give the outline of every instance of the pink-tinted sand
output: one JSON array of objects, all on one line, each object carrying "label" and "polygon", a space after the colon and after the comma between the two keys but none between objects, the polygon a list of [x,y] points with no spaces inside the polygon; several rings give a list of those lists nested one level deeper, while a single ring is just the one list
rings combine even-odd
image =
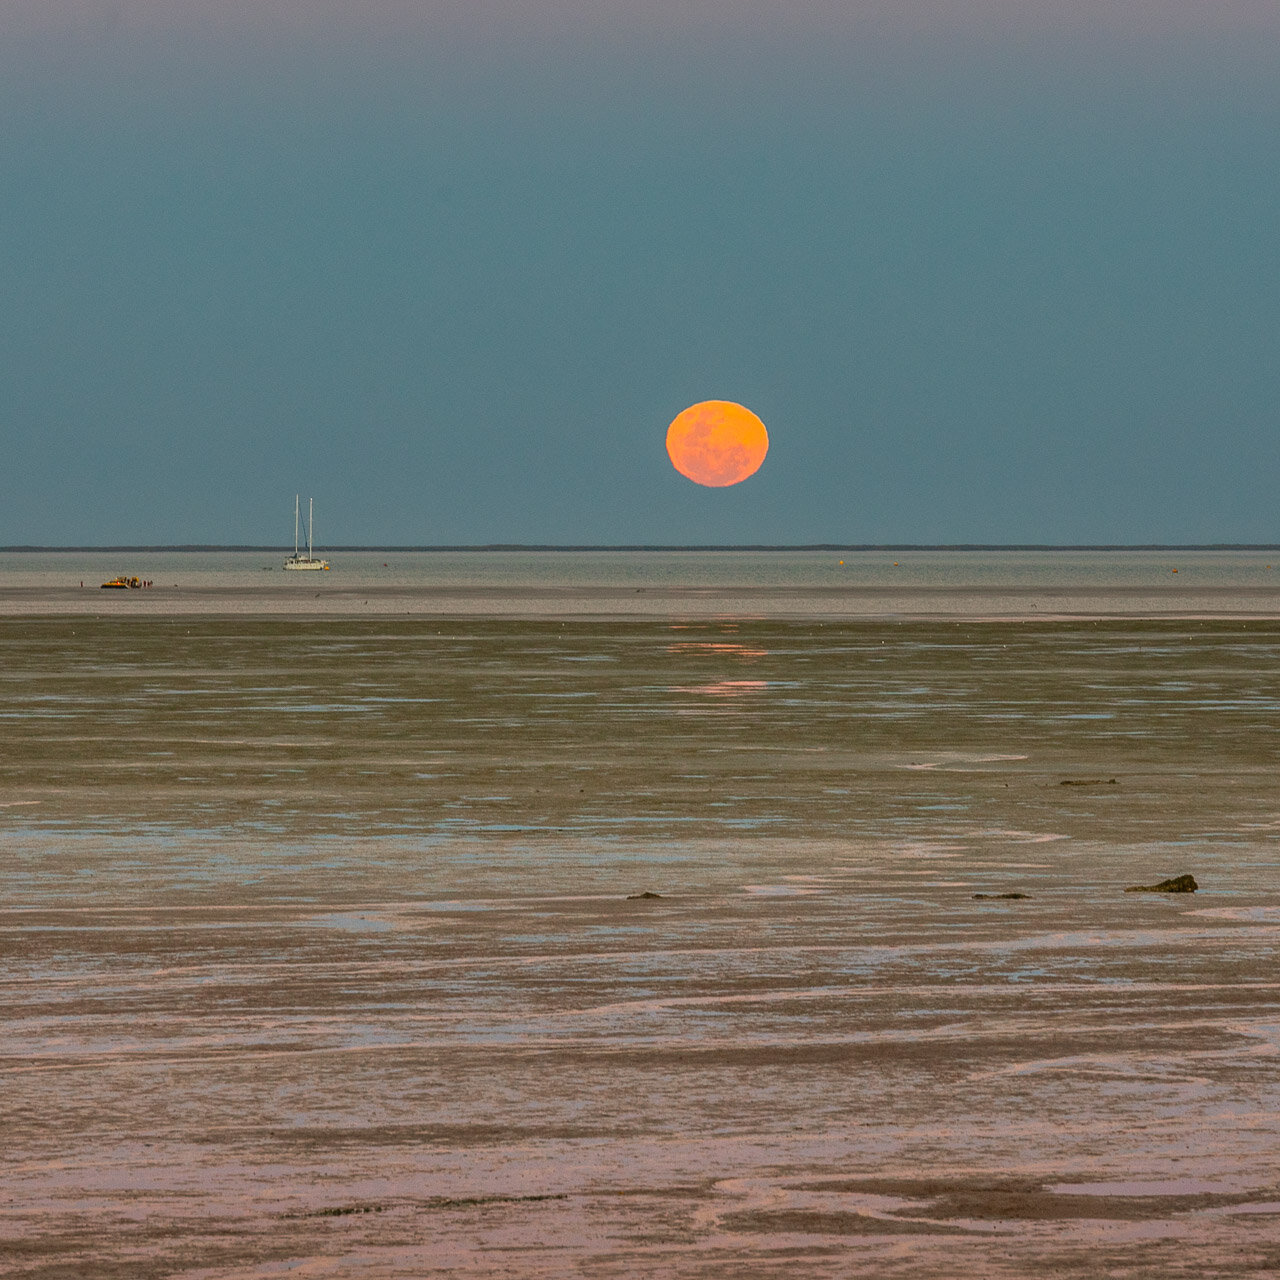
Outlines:
[{"label": "pink-tinted sand", "polygon": [[[1280,1019],[1277,746],[1280,626],[1270,623],[851,624],[588,622],[188,619],[0,621],[3,1042],[0,1046],[0,1256],[5,1274],[24,1277],[813,1276],[1261,1276],[1280,1265]],[[1202,884],[1196,895],[1124,894],[1125,886],[1189,870]]]}]

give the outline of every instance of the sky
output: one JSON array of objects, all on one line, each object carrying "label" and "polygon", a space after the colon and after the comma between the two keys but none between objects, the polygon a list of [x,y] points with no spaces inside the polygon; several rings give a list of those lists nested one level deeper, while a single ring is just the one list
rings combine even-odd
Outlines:
[{"label": "sky", "polygon": [[[293,494],[315,497],[317,544],[1112,543],[1280,543],[1280,0],[66,0],[0,1],[0,545],[291,543]],[[700,488],[672,469],[663,446],[668,422],[705,398],[742,402],[768,424],[772,448],[760,472],[731,489]]]}]

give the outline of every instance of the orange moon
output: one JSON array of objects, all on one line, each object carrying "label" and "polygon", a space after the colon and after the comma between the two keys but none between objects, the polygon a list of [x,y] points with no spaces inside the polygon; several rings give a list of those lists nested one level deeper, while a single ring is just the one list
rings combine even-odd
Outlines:
[{"label": "orange moon", "polygon": [[762,421],[751,411],[733,402],[711,400],[696,404],[682,411],[669,426],[666,438],[667,451],[676,470],[694,482],[709,487],[725,487],[739,483],[755,473],[764,461],[769,445],[767,431]]}]

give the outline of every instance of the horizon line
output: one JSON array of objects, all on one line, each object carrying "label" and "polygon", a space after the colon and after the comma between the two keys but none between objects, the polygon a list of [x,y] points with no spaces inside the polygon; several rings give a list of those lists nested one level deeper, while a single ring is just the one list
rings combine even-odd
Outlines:
[{"label": "horizon line", "polygon": [[[483,552],[619,552],[794,551],[898,552],[917,551],[1280,551],[1280,543],[1223,543],[824,543],[778,544],[748,543],[720,544],[565,544],[528,543],[438,544],[341,544],[325,547],[326,553]],[[220,552],[287,553],[290,547],[267,544],[158,544],[60,545],[14,544],[0,546],[0,553],[109,553]]]}]

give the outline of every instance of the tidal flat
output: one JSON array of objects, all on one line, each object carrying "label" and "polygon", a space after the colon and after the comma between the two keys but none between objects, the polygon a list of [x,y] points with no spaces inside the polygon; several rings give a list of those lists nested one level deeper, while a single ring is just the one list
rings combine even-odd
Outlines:
[{"label": "tidal flat", "polygon": [[[1264,1276],[1280,1270],[1280,785],[1280,623],[1272,619],[849,619],[131,616],[0,617],[0,1273],[33,1278],[503,1277]],[[1197,894],[1124,894],[1126,886],[1194,873]]]}]

